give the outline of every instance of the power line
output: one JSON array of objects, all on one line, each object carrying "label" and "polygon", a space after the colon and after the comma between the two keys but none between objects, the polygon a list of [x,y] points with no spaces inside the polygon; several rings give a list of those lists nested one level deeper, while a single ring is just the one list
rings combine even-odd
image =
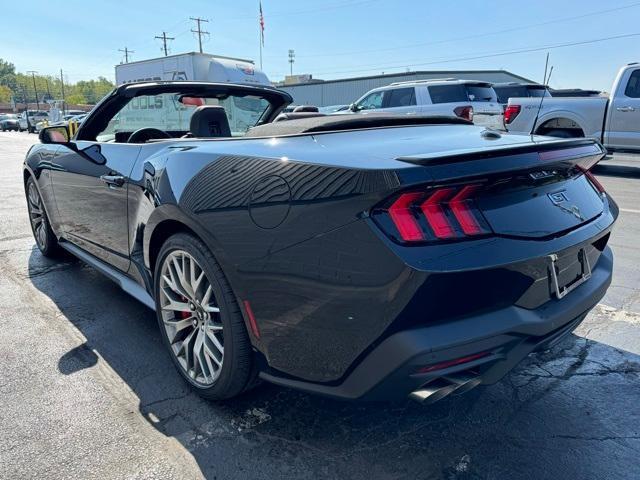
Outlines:
[{"label": "power line", "polygon": [[190,17],[190,20],[196,21],[197,27],[194,31],[192,28],[191,32],[196,33],[197,33],[198,37],[199,45],[199,53],[203,53],[202,43],[202,39],[203,35],[208,35],[209,33],[210,32],[201,30],[201,23],[207,23],[210,21],[199,17]]},{"label": "power line", "polygon": [[367,53],[375,53],[427,46],[437,45],[459,41],[475,39],[508,33],[517,32],[527,29],[574,20],[600,15],[613,12],[640,6],[640,2],[634,2],[634,3],[614,8],[596,11],[574,16],[564,17],[543,22],[525,25],[519,25],[515,27],[506,29],[476,34],[433,41],[399,46],[395,47],[381,48],[368,50],[348,51],[303,55],[304,58],[346,56]]},{"label": "power line", "polygon": [[[440,64],[462,61],[466,61],[505,56],[524,53],[528,53],[574,46],[590,44],[613,40],[640,36],[640,32],[636,33],[632,33],[606,37],[582,41],[526,48],[508,51],[483,54],[482,55],[468,56],[427,62],[415,63],[405,62],[394,64],[387,64],[383,65],[377,64],[361,65],[371,67],[351,70],[316,72],[315,75],[353,73],[366,72],[383,68],[392,68],[419,67]],[[278,74],[274,76],[282,76],[282,74]]]},{"label": "power line", "polygon": [[124,49],[120,49],[117,51],[123,52],[125,55],[125,63],[129,63],[129,55],[136,52],[135,51],[131,50],[130,50],[125,46],[125,48]]},{"label": "power line", "polygon": [[175,40],[175,37],[167,37],[166,32],[162,31],[162,36],[156,36],[153,38],[157,39],[161,39],[163,42],[163,48],[165,56],[169,55],[168,54],[167,44],[167,40],[172,41],[170,40]]}]

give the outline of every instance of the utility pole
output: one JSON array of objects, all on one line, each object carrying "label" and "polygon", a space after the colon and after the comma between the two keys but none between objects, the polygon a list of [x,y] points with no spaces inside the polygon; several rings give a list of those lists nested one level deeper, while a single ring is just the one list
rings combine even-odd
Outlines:
[{"label": "utility pole", "polygon": [[129,63],[129,55],[133,53],[135,53],[135,51],[129,50],[125,45],[125,47],[124,49],[120,49],[117,51],[123,52],[125,55],[125,63]]},{"label": "utility pole", "polygon": [[163,41],[163,45],[164,55],[168,57],[167,40],[175,40],[175,38],[173,37],[168,37],[166,36],[166,32],[162,31],[162,36],[155,36],[155,39],[159,39]]},{"label": "utility pole", "polygon": [[36,75],[37,71],[27,71],[28,75],[30,73],[32,76],[34,89],[36,100],[37,110],[41,109],[39,107],[39,105],[38,94],[36,84],[35,73]]},{"label": "utility pole", "polygon": [[190,17],[191,20],[195,21],[197,25],[197,26],[196,30],[192,29],[191,32],[196,33],[197,33],[198,37],[199,45],[199,53],[203,53],[202,43],[202,39],[203,35],[208,35],[209,33],[210,32],[201,30],[201,23],[208,23],[209,21],[205,19],[203,19],[199,17]]},{"label": "utility pole", "polygon": [[293,65],[295,61],[295,51],[292,49],[291,48],[288,52],[288,57],[289,57],[288,61],[290,64],[290,74],[292,77],[293,73]]},{"label": "utility pole", "polygon": [[61,93],[62,95],[62,115],[64,116],[66,112],[65,92],[64,87],[64,82],[63,71],[64,70],[60,69]]},{"label": "utility pole", "polygon": [[22,85],[22,94],[25,107],[25,112],[27,112],[27,118],[28,116],[28,99],[26,89],[24,85]]}]

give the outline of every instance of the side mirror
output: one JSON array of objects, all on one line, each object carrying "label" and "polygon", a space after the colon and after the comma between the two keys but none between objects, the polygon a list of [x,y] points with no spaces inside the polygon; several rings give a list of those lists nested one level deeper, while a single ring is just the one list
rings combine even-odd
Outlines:
[{"label": "side mirror", "polygon": [[39,134],[39,138],[42,144],[64,144],[69,143],[70,139],[69,129],[65,126],[53,126],[51,127],[46,127],[41,130]]},{"label": "side mirror", "polygon": [[359,111],[359,108],[357,104],[355,103],[351,103],[353,104],[350,104],[348,109],[353,112],[355,112]]}]

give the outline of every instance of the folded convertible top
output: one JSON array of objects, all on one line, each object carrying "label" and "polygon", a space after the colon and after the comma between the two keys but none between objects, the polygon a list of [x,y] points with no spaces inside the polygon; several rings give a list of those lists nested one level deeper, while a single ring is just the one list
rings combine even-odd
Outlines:
[{"label": "folded convertible top", "polygon": [[385,127],[445,124],[473,124],[459,117],[435,116],[417,116],[385,114],[342,114],[340,115],[330,115],[275,122],[251,128],[244,137],[256,137],[275,136],[310,133]]}]

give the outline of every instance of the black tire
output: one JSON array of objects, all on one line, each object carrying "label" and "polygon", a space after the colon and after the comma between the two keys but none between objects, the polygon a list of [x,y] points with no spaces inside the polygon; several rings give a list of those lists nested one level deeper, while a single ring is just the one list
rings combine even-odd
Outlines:
[{"label": "black tire", "polygon": [[[25,191],[31,229],[37,246],[44,256],[52,258],[59,257],[61,252],[57,238],[51,228],[49,220],[41,198],[33,177],[29,176],[25,185]],[[38,230],[34,218],[39,215],[42,230]],[[36,209],[39,205],[39,213],[36,213]]]},{"label": "black tire", "polygon": [[561,129],[553,129],[545,133],[546,136],[548,136],[560,138],[576,138],[576,135],[572,134],[570,131]]},{"label": "black tire", "polygon": [[[163,341],[176,368],[183,378],[200,396],[212,400],[224,400],[237,396],[255,385],[255,372],[252,347],[237,300],[219,264],[204,243],[195,237],[185,233],[178,233],[166,240],[158,255],[155,267],[155,280],[154,291],[156,302],[157,319]],[[170,253],[181,250],[186,252],[195,259],[212,287],[215,300],[220,309],[219,316],[223,327],[224,353],[220,372],[213,384],[205,386],[191,378],[174,353],[163,321],[160,288],[160,279],[163,265]]]}]

